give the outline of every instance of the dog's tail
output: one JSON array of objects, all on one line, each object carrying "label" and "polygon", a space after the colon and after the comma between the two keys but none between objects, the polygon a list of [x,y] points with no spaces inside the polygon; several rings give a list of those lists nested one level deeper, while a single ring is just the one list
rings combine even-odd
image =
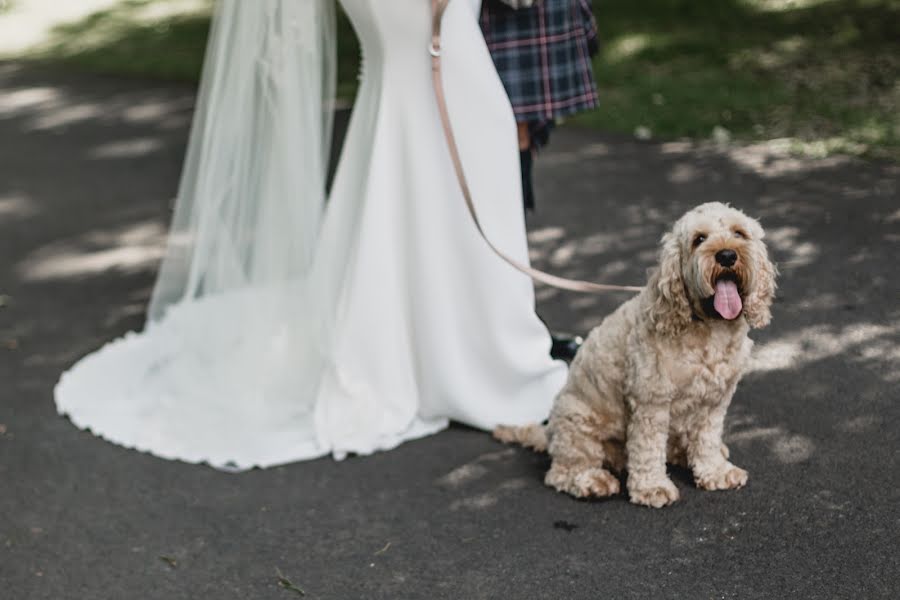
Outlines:
[{"label": "dog's tail", "polygon": [[498,440],[505,443],[516,443],[539,452],[547,451],[548,441],[546,426],[536,423],[523,426],[509,426],[501,425],[496,427],[493,431],[493,437]]}]

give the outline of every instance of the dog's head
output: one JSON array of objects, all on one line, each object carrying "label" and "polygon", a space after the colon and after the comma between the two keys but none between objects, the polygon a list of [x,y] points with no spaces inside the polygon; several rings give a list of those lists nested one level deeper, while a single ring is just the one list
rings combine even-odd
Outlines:
[{"label": "dog's head", "polygon": [[737,209],[715,202],[698,206],[681,217],[663,237],[659,268],[651,277],[648,290],[651,297],[650,317],[659,332],[666,334],[677,334],[689,325],[693,319],[709,320],[716,319],[733,320],[743,316],[752,328],[766,327],[771,318],[770,307],[775,295],[777,269],[769,260],[767,250],[763,241],[764,231],[758,222]]}]

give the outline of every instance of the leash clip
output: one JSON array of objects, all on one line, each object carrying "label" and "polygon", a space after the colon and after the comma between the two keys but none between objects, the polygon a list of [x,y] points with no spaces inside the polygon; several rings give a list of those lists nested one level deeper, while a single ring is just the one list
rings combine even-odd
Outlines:
[{"label": "leash clip", "polygon": [[436,58],[441,56],[441,51],[440,47],[436,47],[434,43],[429,44],[429,52],[431,56]]}]

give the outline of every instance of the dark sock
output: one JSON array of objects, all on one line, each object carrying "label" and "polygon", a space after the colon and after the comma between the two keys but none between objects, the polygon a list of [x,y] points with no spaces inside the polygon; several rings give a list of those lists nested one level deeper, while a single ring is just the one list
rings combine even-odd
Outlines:
[{"label": "dark sock", "polygon": [[520,157],[522,180],[523,202],[525,212],[535,211],[536,205],[532,173],[535,154],[549,143],[550,133],[556,124],[552,121],[533,121],[528,123],[531,145],[528,149],[520,151]]},{"label": "dark sock", "polygon": [[530,149],[520,151],[521,174],[522,180],[523,208],[526,212],[533,211],[535,207],[535,203],[532,176],[533,155]]}]

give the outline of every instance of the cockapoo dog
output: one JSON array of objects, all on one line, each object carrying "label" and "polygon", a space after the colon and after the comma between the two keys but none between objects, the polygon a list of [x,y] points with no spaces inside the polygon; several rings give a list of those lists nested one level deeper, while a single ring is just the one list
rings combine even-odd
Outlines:
[{"label": "cockapoo dog", "polygon": [[590,333],[571,365],[567,383],[558,395],[547,425],[499,426],[493,434],[501,441],[518,443],[550,454],[553,460],[544,483],[576,497],[606,497],[619,492],[620,482],[610,471],[627,470],[627,488],[631,502],[659,508],[678,500],[679,491],[667,475],[666,461],[692,469],[697,486],[709,490],[738,489],[747,483],[748,472],[730,463],[728,450],[722,441],[725,414],[750,356],[752,342],[747,335],[750,328],[762,328],[770,322],[770,306],[774,298],[776,269],[769,260],[760,224],[740,211],[720,203],[706,203],[685,214],[662,239],[659,269],[651,273],[647,287],[636,297],[623,304]]}]

